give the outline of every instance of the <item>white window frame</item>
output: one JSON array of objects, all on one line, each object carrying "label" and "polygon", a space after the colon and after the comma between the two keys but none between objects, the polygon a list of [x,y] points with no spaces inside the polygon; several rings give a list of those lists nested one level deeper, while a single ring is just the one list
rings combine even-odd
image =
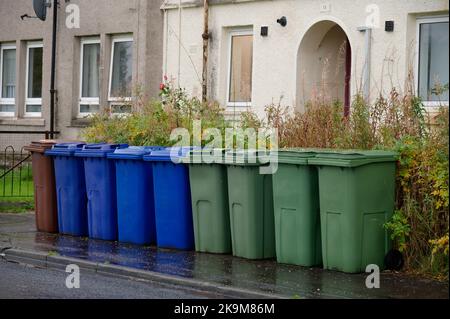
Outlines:
[{"label": "white window frame", "polygon": [[[233,51],[232,41],[234,36],[246,36],[250,35],[253,36],[252,40],[254,45],[254,34],[253,29],[240,29],[238,30],[232,30],[229,32],[228,43],[228,69],[226,95],[226,103],[227,107],[247,107],[247,108],[252,106],[253,96],[253,73],[252,76],[252,84],[251,82],[252,90],[252,96],[250,102],[230,102],[231,77],[232,63],[232,49]],[[252,74],[254,69],[253,66],[254,60],[254,56],[252,52]]]},{"label": "white window frame", "polygon": [[[415,69],[415,87],[418,97],[419,95],[419,79],[420,57],[420,30],[421,24],[437,23],[442,22],[449,22],[449,15],[440,15],[438,16],[434,16],[418,17],[416,20],[416,49],[415,56],[416,54]],[[442,106],[449,106],[449,101],[422,101],[424,107],[431,111],[436,110]]]},{"label": "white window frame", "polygon": [[[114,55],[115,45],[116,43],[125,42],[132,42],[133,47],[134,45],[134,39],[132,35],[126,35],[121,36],[115,36],[112,38],[111,51],[109,79],[108,96],[108,102],[109,100],[111,106],[119,104],[120,105],[125,103],[123,102],[130,102],[132,101],[132,97],[111,97],[112,80],[113,72]],[[133,56],[134,54],[134,47],[133,48]],[[119,103],[114,103],[114,102],[118,102]],[[132,60],[132,64],[133,66],[133,62]]]},{"label": "white window frame", "polygon": [[[82,38],[80,45],[80,76],[79,99],[77,117],[80,118],[84,118],[90,115],[95,114],[91,112],[81,113],[81,105],[98,105],[100,108],[100,96],[96,98],[90,98],[82,97],[83,79],[84,54],[84,46],[91,44],[99,44],[101,47],[101,41],[99,37],[91,37],[89,38]],[[99,82],[99,96],[101,87]]]},{"label": "white window frame", "polygon": [[[24,117],[38,117],[38,118],[42,117],[42,97],[40,98],[28,98],[29,78],[29,71],[30,53],[30,49],[37,48],[42,48],[43,50],[43,44],[42,40],[37,42],[29,42],[28,41],[26,51],[27,49],[26,58],[26,71],[25,94]],[[41,107],[41,112],[27,112],[27,105],[40,105]]]},{"label": "white window frame", "polygon": [[[9,43],[3,43],[5,44],[0,44],[0,104],[3,105],[14,105],[16,109],[17,87],[17,74],[16,77],[16,97],[14,98],[2,98],[3,80],[3,67],[4,51],[13,49],[16,50],[16,68],[17,66],[17,48],[15,44]],[[13,112],[0,112],[0,117],[14,117],[15,115],[15,111]]]}]

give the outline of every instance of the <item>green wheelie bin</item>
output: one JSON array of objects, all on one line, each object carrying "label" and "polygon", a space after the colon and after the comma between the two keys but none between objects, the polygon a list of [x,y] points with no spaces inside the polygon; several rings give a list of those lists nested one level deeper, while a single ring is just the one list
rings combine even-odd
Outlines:
[{"label": "green wheelie bin", "polygon": [[195,245],[196,251],[201,252],[227,254],[232,252],[231,243],[231,234],[228,201],[227,171],[223,163],[224,154],[225,150],[219,149],[206,149],[202,150],[195,150],[190,153],[184,161],[189,165],[189,171],[191,191]]},{"label": "green wheelie bin", "polygon": [[316,153],[309,150],[292,150],[280,150],[278,153],[278,170],[273,176],[273,186],[274,202],[276,249],[277,260],[279,263],[299,265],[309,267],[322,264],[322,249],[321,244],[318,176],[316,168],[308,165],[308,159],[313,158]]},{"label": "green wheelie bin", "polygon": [[322,244],[323,264],[325,269],[342,271],[348,273],[356,273],[365,272],[368,265],[377,265],[380,269],[384,269],[384,258],[390,249],[391,245],[390,237],[384,225],[392,216],[394,210],[396,165],[397,153],[382,151],[337,151],[318,154],[315,158],[309,159],[309,163],[318,167],[321,220]]},{"label": "green wheelie bin", "polygon": [[[267,259],[275,257],[275,246],[274,223],[272,178],[271,175],[261,173],[260,168],[263,165],[256,159],[257,151],[231,151],[226,154],[226,162],[228,178],[228,187],[232,248],[234,256],[250,259]],[[229,160],[233,158],[233,163]]]}]

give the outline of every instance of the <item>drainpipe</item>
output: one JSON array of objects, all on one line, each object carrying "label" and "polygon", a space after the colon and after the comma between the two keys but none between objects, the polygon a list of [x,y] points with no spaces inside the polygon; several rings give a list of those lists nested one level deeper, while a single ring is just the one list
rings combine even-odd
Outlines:
[{"label": "drainpipe", "polygon": [[359,27],[357,30],[365,33],[365,60],[363,74],[363,92],[366,102],[369,102],[370,94],[370,89],[371,67],[371,55],[372,33],[372,29],[368,27]]},{"label": "drainpipe", "polygon": [[168,14],[166,9],[163,10],[164,18],[164,28],[163,33],[164,31],[163,39],[164,37],[163,44],[164,48],[163,61],[163,76],[167,75],[167,69],[168,49],[168,39],[169,33],[168,18]]},{"label": "drainpipe", "polygon": [[182,28],[181,26],[182,20],[181,22],[182,17],[181,0],[179,0],[178,5],[178,18],[179,22],[178,33],[178,41],[179,39],[178,48],[178,74],[177,78],[178,88],[180,88],[181,67],[181,46],[182,42],[181,37],[181,32]]},{"label": "drainpipe", "polygon": [[207,101],[207,86],[208,64],[208,56],[209,34],[209,2],[208,0],[204,0],[204,31],[202,36],[203,40],[203,62],[202,85],[202,101],[205,102]]},{"label": "drainpipe", "polygon": [[56,91],[55,87],[56,65],[56,42],[57,38],[56,34],[57,30],[57,22],[58,4],[58,0],[53,0],[53,20],[52,47],[51,70],[51,75],[50,92],[51,96],[50,105],[50,139],[54,139],[55,125],[55,105]]}]

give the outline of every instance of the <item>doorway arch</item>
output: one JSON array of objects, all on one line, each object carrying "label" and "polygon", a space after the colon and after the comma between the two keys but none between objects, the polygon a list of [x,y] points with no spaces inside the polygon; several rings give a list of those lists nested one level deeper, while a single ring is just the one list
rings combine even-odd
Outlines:
[{"label": "doorway arch", "polygon": [[350,104],[350,84],[352,68],[352,50],[349,38],[343,28],[336,22],[329,20],[322,20],[312,25],[304,35],[300,43],[297,56],[297,105],[300,110],[304,110],[306,103],[314,99],[320,98],[330,102],[339,101],[344,105],[344,112],[348,115]]}]

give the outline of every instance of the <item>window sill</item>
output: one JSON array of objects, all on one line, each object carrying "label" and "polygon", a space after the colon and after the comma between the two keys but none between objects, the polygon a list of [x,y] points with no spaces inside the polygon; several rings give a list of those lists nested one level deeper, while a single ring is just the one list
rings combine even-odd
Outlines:
[{"label": "window sill", "polygon": [[233,108],[227,108],[223,113],[224,116],[226,120],[235,121],[239,121],[240,118],[242,113],[244,113],[249,110],[245,108],[236,108],[234,111]]},{"label": "window sill", "polygon": [[423,106],[426,111],[431,113],[438,112],[443,108],[447,108],[449,107],[449,103],[447,102],[436,103],[428,102],[423,102]]},{"label": "window sill", "polygon": [[45,125],[45,119],[33,118],[19,118],[21,119],[15,118],[0,118],[0,125],[22,126],[24,126],[44,127]]},{"label": "window sill", "polygon": [[250,108],[252,107],[252,103],[250,101],[249,103],[243,102],[237,102],[235,103],[228,103],[227,106],[228,109],[237,108]]},{"label": "window sill", "polygon": [[227,115],[231,115],[235,113],[238,114],[246,112],[251,111],[251,108],[243,107],[228,107],[222,112]]},{"label": "window sill", "polygon": [[78,128],[84,128],[88,126],[92,123],[92,119],[86,118],[79,118],[75,119],[72,119],[70,126],[67,127]]}]

